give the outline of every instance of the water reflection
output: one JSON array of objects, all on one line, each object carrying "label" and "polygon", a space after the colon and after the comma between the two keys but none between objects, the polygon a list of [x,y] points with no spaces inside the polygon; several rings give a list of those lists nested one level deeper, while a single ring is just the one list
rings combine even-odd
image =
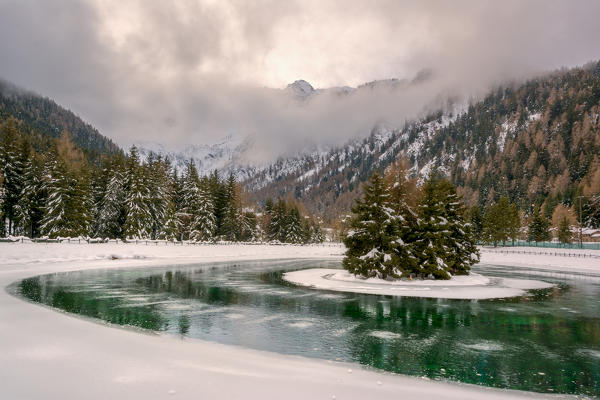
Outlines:
[{"label": "water reflection", "polygon": [[[555,288],[531,292],[529,296],[498,300],[474,301],[388,297],[317,291],[293,286],[281,280],[283,271],[316,266],[305,262],[276,263],[272,262],[138,270],[113,270],[80,272],[37,277],[21,281],[17,289],[24,297],[70,312],[101,319],[109,322],[271,351],[337,360],[352,361],[390,371],[439,379],[448,379],[493,386],[539,391],[598,395],[600,378],[600,287],[596,281],[543,278],[559,284]],[[478,272],[502,276],[507,273],[500,268],[480,267]],[[324,267],[331,267],[333,263],[319,263]]]}]

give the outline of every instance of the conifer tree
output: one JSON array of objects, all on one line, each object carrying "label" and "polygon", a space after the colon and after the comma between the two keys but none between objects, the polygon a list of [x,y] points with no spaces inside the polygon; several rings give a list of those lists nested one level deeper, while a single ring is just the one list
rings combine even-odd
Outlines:
[{"label": "conifer tree", "polygon": [[286,216],[285,223],[285,242],[295,244],[299,244],[304,242],[304,234],[300,214],[298,208],[295,206],[291,208]]},{"label": "conifer tree", "polygon": [[563,217],[560,221],[558,228],[558,234],[557,232],[558,240],[562,243],[571,243],[572,239],[572,233],[569,218],[568,220],[567,216],[563,216]]},{"label": "conifer tree", "polygon": [[160,227],[157,238],[161,240],[173,241],[178,239],[180,228],[176,213],[175,205],[173,201],[169,201],[165,213],[164,221]]},{"label": "conifer tree", "polygon": [[2,169],[0,169],[0,237],[4,237],[6,235],[5,228],[4,203],[5,201],[5,190],[3,184],[4,178]]},{"label": "conifer tree", "polygon": [[167,210],[172,200],[172,185],[168,174],[167,165],[159,155],[156,159],[151,159],[148,161],[149,179],[150,184],[149,195],[149,201],[152,220],[152,237],[157,238],[167,217]]},{"label": "conifer tree", "polygon": [[416,252],[419,257],[418,275],[425,277],[431,276],[435,278],[448,279],[453,275],[468,274],[471,266],[479,260],[479,256],[469,224],[465,222],[464,215],[465,211],[453,185],[445,179],[430,177],[425,183],[423,189],[423,197],[419,206],[419,225],[418,238],[415,242],[416,246]]},{"label": "conifer tree", "polygon": [[351,273],[365,278],[376,277],[385,279],[390,278],[399,278],[403,275],[402,265],[397,255],[397,244],[396,239],[397,235],[398,217],[391,206],[386,188],[380,175],[375,173],[364,188],[364,198],[357,200],[352,210],[354,215],[350,223],[351,229],[344,240],[347,250],[343,263],[344,268]]},{"label": "conifer tree", "polygon": [[225,240],[235,241],[240,235],[239,228],[240,230],[240,219],[239,200],[238,191],[234,177],[231,173],[225,185],[225,200],[224,202],[225,206],[223,214],[223,220],[221,233]]},{"label": "conifer tree", "polygon": [[274,204],[271,212],[269,224],[268,229],[268,237],[269,241],[274,241],[285,242],[286,231],[286,227],[287,205],[283,199],[279,198],[276,204]]},{"label": "conifer tree", "polygon": [[203,240],[205,241],[213,239],[216,231],[216,221],[211,197],[207,188],[202,185],[198,188],[195,208],[193,214],[193,228],[189,239],[196,240]]},{"label": "conifer tree", "polygon": [[28,155],[24,165],[23,185],[22,186],[20,200],[16,207],[16,217],[19,234],[31,237],[36,237],[39,233],[39,228],[43,215],[43,202],[44,198],[42,190],[41,171],[39,165],[35,159],[33,153],[28,149],[24,150]]},{"label": "conifer tree", "polygon": [[3,182],[4,193],[3,210],[4,217],[8,220],[8,234],[14,234],[16,218],[16,208],[21,196],[23,171],[23,156],[19,147],[19,140],[17,128],[13,120],[9,119],[7,123],[4,125],[2,139],[0,143],[0,165],[2,166],[4,179]]},{"label": "conifer tree", "polygon": [[136,239],[146,239],[150,237],[152,226],[152,217],[150,209],[150,199],[145,170],[139,163],[139,157],[135,146],[131,148],[126,173],[127,188],[125,202],[126,217],[123,230],[125,238]]},{"label": "conifer tree", "polygon": [[315,243],[323,243],[324,241],[324,237],[323,232],[319,224],[314,224],[312,229],[311,231],[311,235],[310,242]]},{"label": "conifer tree", "polygon": [[75,182],[73,197],[72,207],[71,211],[74,236],[88,236],[92,233],[93,213],[93,201],[90,180],[90,178],[86,172],[82,172]]},{"label": "conifer tree", "polygon": [[215,234],[220,236],[223,235],[223,226],[227,204],[226,187],[222,184],[217,169],[209,176],[208,183],[209,193],[212,198],[213,212],[215,217],[216,229]]},{"label": "conifer tree", "polygon": [[479,206],[477,204],[471,208],[470,213],[470,222],[472,227],[473,235],[477,238],[482,238],[484,234],[484,216]]},{"label": "conifer tree", "polygon": [[384,183],[390,194],[390,203],[397,216],[396,251],[397,258],[403,263],[403,271],[408,272],[415,271],[416,264],[419,260],[414,253],[414,248],[413,243],[416,239],[415,233],[418,232],[418,216],[411,205],[416,203],[419,195],[419,191],[415,180],[408,178],[409,169],[405,160],[399,159],[396,163],[392,164],[386,172],[384,176]]},{"label": "conifer tree", "polygon": [[76,189],[76,181],[68,171],[64,161],[57,154],[54,147],[49,153],[44,167],[43,182],[42,186],[47,195],[47,199],[44,208],[44,215],[40,229],[43,235],[53,238],[74,236],[78,234],[75,224],[74,225],[73,211],[75,207]]},{"label": "conifer tree", "polygon": [[115,165],[110,173],[106,190],[102,198],[98,207],[98,218],[96,235],[105,238],[123,238],[123,226],[125,222],[126,214],[125,200],[126,202],[125,181],[124,174],[119,165]]},{"label": "conifer tree", "polygon": [[[582,209],[584,212],[584,216],[583,220],[584,226],[592,228],[600,228],[600,193],[590,197],[588,201]],[[582,201],[581,196],[576,204],[579,205],[579,201]]]},{"label": "conifer tree", "polygon": [[240,241],[256,241],[260,239],[260,233],[258,229],[258,222],[256,214],[254,212],[246,211],[241,215],[240,224],[241,227],[240,232]]},{"label": "conifer tree", "polygon": [[185,218],[183,222],[186,226],[186,229],[189,239],[198,241],[203,240],[209,240],[213,239],[216,232],[216,219],[214,213],[214,206],[212,202],[212,197],[208,188],[209,182],[204,180],[201,184],[194,162],[190,161],[188,164],[185,178],[182,185],[183,201],[183,214]]},{"label": "conifer tree", "polygon": [[551,237],[549,229],[550,223],[548,219],[541,215],[539,206],[534,209],[531,221],[529,227],[529,236],[531,240],[538,242],[545,241],[549,241]]},{"label": "conifer tree", "polygon": [[520,222],[517,205],[510,203],[508,198],[504,196],[499,199],[498,203],[488,206],[485,213],[483,229],[483,234],[487,241],[494,243],[495,247],[499,241],[505,246],[508,239],[516,239],[520,226]]}]

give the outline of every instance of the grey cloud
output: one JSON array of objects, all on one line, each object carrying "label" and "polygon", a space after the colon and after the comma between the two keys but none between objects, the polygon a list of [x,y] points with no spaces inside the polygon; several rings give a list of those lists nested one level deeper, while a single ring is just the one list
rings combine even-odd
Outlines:
[{"label": "grey cloud", "polygon": [[[82,2],[73,0],[0,0],[0,77],[48,96],[68,107],[125,147],[137,140],[161,141],[173,146],[214,142],[227,134],[252,135],[263,150],[262,157],[293,150],[307,143],[337,145],[352,137],[367,134],[374,124],[381,122],[396,126],[422,113],[425,108],[445,95],[478,96],[501,81],[522,79],[557,67],[578,65],[600,57],[599,1],[417,1],[286,1],[266,0],[251,2],[236,0],[214,2],[189,0],[177,2],[145,1]],[[422,69],[432,70],[432,76],[422,82],[393,92],[385,88],[357,91],[353,96],[321,95],[301,103],[270,87],[281,87],[301,77],[318,87],[355,85],[376,79],[397,78],[413,79]]]}]

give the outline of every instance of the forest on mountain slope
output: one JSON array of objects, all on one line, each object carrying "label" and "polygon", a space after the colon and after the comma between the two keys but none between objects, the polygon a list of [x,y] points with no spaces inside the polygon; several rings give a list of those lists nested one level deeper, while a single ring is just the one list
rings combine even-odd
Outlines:
[{"label": "forest on mountain slope", "polygon": [[531,212],[531,204],[542,205],[545,216],[550,216],[557,205],[573,206],[579,200],[586,206],[600,190],[600,63],[596,62],[577,68],[560,70],[522,83],[513,83],[496,88],[481,100],[472,103],[461,113],[439,112],[395,130],[377,126],[368,138],[351,142],[347,145],[324,154],[307,155],[290,160],[281,160],[257,172],[243,183],[253,191],[256,201],[275,196],[289,196],[305,203],[310,211],[325,216],[330,222],[348,210],[360,193],[360,185],[375,171],[382,171],[400,157],[408,161],[413,175],[423,177],[432,172],[448,177],[457,186],[467,205],[485,207],[494,203],[503,195],[525,212]]},{"label": "forest on mountain slope", "polygon": [[64,131],[68,133],[75,146],[81,150],[88,161],[98,163],[101,157],[106,154],[114,154],[121,151],[119,147],[109,139],[101,134],[92,126],[84,121],[71,111],[62,107],[50,99],[22,89],[0,79],[0,125],[11,119],[15,122],[21,136],[27,136],[34,149],[38,151],[45,151],[49,149],[55,139],[60,138]]}]

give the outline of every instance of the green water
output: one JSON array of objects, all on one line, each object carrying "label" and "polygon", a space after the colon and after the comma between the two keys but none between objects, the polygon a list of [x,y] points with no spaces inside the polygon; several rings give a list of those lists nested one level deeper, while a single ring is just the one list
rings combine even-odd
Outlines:
[{"label": "green water", "polygon": [[[557,277],[548,275],[535,278],[556,283],[556,288],[528,292],[528,296],[506,299],[473,301],[390,297],[319,291],[293,286],[281,280],[284,271],[315,267],[336,267],[339,263],[327,262],[290,261],[170,267],[151,269],[100,270],[47,275],[23,280],[12,288],[22,296],[69,312],[96,318],[116,324],[129,325],[167,333],[282,353],[359,363],[384,370],[436,379],[453,380],[489,386],[545,392],[600,395],[600,278],[588,276]],[[525,271],[519,276],[502,267],[478,266],[474,271],[489,276],[533,277],[536,271]]]}]

